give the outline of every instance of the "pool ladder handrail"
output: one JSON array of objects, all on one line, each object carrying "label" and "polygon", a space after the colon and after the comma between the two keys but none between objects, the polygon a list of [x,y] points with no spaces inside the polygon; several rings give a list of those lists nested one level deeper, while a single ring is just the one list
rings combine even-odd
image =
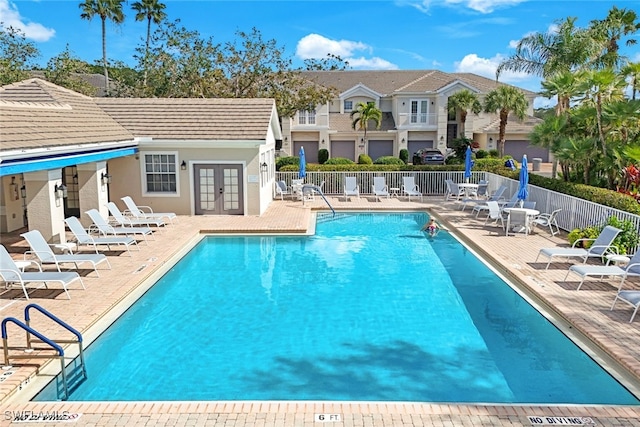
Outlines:
[{"label": "pool ladder handrail", "polygon": [[315,185],[311,184],[304,184],[302,187],[302,194],[303,206],[305,201],[304,196],[305,190],[309,190],[314,191],[320,194],[323,199],[329,207],[335,217],[335,211],[334,209],[326,198],[320,186]]},{"label": "pool ladder handrail", "polygon": [[[25,323],[13,317],[8,317],[2,320],[0,326],[4,352],[5,367],[10,367],[10,359],[17,359],[52,358],[50,354],[35,355],[30,353],[35,350],[32,343],[43,343],[48,345],[59,354],[55,357],[59,358],[61,365],[61,372],[63,388],[63,395],[60,400],[67,400],[69,396],[69,389],[67,381],[64,350],[59,343],[68,344],[78,343],[79,349],[79,353],[82,375],[82,379],[86,379],[87,376],[83,350],[82,336],[80,332],[39,305],[31,303],[24,308]],[[31,317],[30,312],[31,309],[35,309],[56,323],[75,335],[76,339],[62,339],[54,340],[47,337],[30,326]],[[20,348],[9,348],[8,341],[7,323],[13,323],[26,331],[27,347],[22,349],[30,354],[9,356],[9,350],[16,350]],[[31,339],[34,335],[38,340]]]}]

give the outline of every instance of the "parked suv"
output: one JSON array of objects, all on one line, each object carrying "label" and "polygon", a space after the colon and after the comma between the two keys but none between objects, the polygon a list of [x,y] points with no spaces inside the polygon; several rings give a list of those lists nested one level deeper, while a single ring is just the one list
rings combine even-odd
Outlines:
[{"label": "parked suv", "polygon": [[445,158],[440,150],[433,148],[424,148],[419,150],[414,154],[413,159],[413,164],[416,165],[445,165]]}]

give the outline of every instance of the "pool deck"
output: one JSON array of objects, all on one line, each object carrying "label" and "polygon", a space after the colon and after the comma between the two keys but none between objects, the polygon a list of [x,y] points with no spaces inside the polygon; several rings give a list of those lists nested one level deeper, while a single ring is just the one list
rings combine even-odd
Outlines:
[{"label": "pool deck", "polygon": [[[326,402],[28,402],[29,392],[59,366],[59,362],[49,363],[42,359],[17,360],[10,371],[0,371],[0,425],[14,425],[10,418],[16,414],[48,412],[81,414],[75,425],[108,426],[317,426],[534,426],[528,417],[590,417],[597,426],[640,426],[640,407],[567,405],[563,406],[406,403]],[[609,311],[618,282],[589,280],[577,292],[578,276],[565,277],[571,262],[555,262],[545,271],[546,260],[535,261],[540,248],[567,245],[565,232],[552,238],[546,229],[539,228],[531,235],[505,236],[498,226],[487,225],[471,216],[469,209],[461,213],[459,203],[442,201],[442,197],[408,201],[403,197],[375,201],[372,196],[346,201],[342,198],[328,197],[337,211],[427,211],[432,213],[459,238],[486,257],[501,273],[520,284],[528,296],[541,302],[558,316],[560,325],[570,325],[571,330],[589,337],[606,355],[603,361],[621,367],[640,383],[640,316],[630,325],[631,307],[620,302],[613,311]],[[144,291],[144,284],[160,276],[172,258],[180,255],[200,238],[202,233],[306,233],[313,229],[313,209],[324,209],[323,201],[307,202],[277,200],[261,217],[217,216],[179,217],[176,223],[154,234],[156,239],[139,245],[140,251],[108,253],[112,269],[107,271],[101,266],[99,279],[92,270],[80,270],[87,290],[72,285],[70,301],[56,285],[30,292],[30,300],[26,301],[20,289],[13,289],[0,294],[0,316],[24,319],[23,309],[29,303],[37,303],[82,332],[86,341],[91,341],[121,312]],[[20,260],[27,244],[16,234],[2,235],[2,243]],[[62,332],[35,313],[31,325],[51,338],[61,337]],[[26,346],[24,333],[9,325],[9,346]],[[322,422],[317,420],[319,413],[339,417],[340,421]],[[73,425],[68,423],[41,423],[19,425]],[[626,285],[640,288],[636,281]]]}]

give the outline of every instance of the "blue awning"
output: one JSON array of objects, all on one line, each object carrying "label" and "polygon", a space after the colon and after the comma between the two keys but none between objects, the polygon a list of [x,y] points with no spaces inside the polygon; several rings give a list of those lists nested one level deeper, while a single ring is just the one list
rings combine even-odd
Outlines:
[{"label": "blue awning", "polygon": [[69,166],[101,161],[133,155],[139,151],[137,147],[133,146],[109,149],[105,149],[98,151],[89,151],[69,153],[62,153],[45,156],[33,157],[24,159],[4,160],[0,165],[0,177],[15,174],[62,168]]}]

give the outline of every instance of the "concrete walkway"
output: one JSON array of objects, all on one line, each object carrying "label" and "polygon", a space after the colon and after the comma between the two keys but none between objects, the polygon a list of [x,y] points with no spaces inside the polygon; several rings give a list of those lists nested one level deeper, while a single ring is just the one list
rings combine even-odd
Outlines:
[{"label": "concrete walkway", "polygon": [[[17,361],[13,369],[0,373],[0,393],[3,425],[13,425],[12,418],[27,413],[81,414],[75,425],[112,426],[316,426],[501,426],[534,425],[529,416],[567,417],[555,421],[576,421],[576,417],[589,417],[596,425],[615,426],[640,426],[640,407],[560,405],[555,406],[439,404],[424,403],[314,402],[64,402],[38,403],[27,401],[57,369],[59,363],[44,363],[40,358]],[[496,226],[485,226],[454,202],[445,202],[440,198],[425,198],[424,202],[394,198],[377,201],[369,197],[346,201],[331,196],[330,201],[336,210],[397,211],[429,211],[458,238],[486,257],[500,272],[519,284],[524,293],[556,315],[558,326],[573,334],[589,336],[603,361],[618,371],[621,379],[634,388],[640,381],[640,320],[629,324],[630,308],[621,304],[613,311],[609,310],[616,290],[614,282],[587,281],[577,292],[577,277],[564,282],[569,263],[554,263],[548,270],[544,270],[545,263],[535,261],[539,248],[567,244],[564,235],[551,237],[545,229],[531,235],[505,236]],[[112,270],[101,270],[99,279],[94,272],[83,271],[86,290],[72,289],[70,300],[57,288],[33,290],[27,303],[17,288],[0,293],[0,315],[22,318],[25,304],[35,301],[80,330],[88,342],[94,339],[180,257],[201,238],[202,233],[306,233],[313,230],[313,209],[323,209],[323,201],[307,202],[304,207],[301,202],[286,200],[274,202],[262,217],[180,217],[177,224],[155,234],[156,238],[129,257],[119,252],[109,253]],[[2,235],[3,242],[18,259],[27,247],[19,237]],[[35,328],[52,337],[60,336],[61,331],[38,316],[32,323]],[[24,333],[11,329],[9,346],[25,347]],[[45,424],[68,426],[62,422]]]}]

